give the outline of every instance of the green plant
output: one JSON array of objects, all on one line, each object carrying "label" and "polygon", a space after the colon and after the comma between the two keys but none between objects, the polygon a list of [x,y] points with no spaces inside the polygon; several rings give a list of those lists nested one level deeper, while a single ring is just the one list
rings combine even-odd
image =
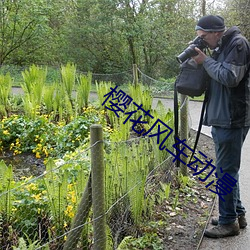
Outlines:
[{"label": "green plant", "polygon": [[[152,144],[151,142],[152,148],[153,150],[159,163],[164,161],[168,156],[169,158],[169,153],[166,149],[172,151],[173,149],[172,145],[174,144],[174,139],[173,132],[174,124],[173,113],[171,110],[167,110],[164,106],[161,101],[158,101],[156,108],[152,110],[151,114],[154,116],[154,119],[151,119],[147,128],[146,129],[148,130],[152,128],[148,135],[149,136],[155,135],[152,137]],[[158,119],[158,123],[156,125],[155,123]],[[172,133],[171,131],[172,128]]]},{"label": "green plant", "polygon": [[177,178],[178,176],[178,181],[180,185],[181,188],[183,189],[188,185],[190,177],[189,179],[189,176],[185,176],[181,173],[179,171]]},{"label": "green plant", "polygon": [[[147,112],[147,111],[151,111],[152,106],[152,102],[153,98],[150,90],[142,85],[143,84],[132,85],[134,84],[129,84],[129,94],[138,105],[143,105],[143,109]],[[132,108],[132,110],[138,110],[133,116],[133,118],[137,119],[141,114],[143,118],[142,120],[144,120],[148,122],[151,120],[151,117],[147,115],[147,117],[144,112],[140,110],[134,105],[130,105],[130,108]]]},{"label": "green plant", "polygon": [[0,75],[0,115],[7,116],[8,110],[9,110],[8,99],[10,95],[11,92],[12,80],[9,73],[5,74],[7,75]]},{"label": "green plant", "polygon": [[131,250],[144,249],[163,250],[163,243],[162,241],[156,233],[145,233],[142,237],[136,238],[135,238],[131,236],[125,237],[118,247],[117,250],[125,250],[129,249]]},{"label": "green plant", "polygon": [[159,191],[162,202],[164,199],[168,200],[170,195],[171,187],[171,182],[169,183],[164,183],[160,182],[161,190]]},{"label": "green plant", "polygon": [[[138,226],[143,218],[142,215],[147,210],[149,214],[150,212],[145,205],[149,203],[149,201],[145,202],[145,192],[146,178],[148,174],[148,169],[149,163],[154,156],[148,151],[149,147],[149,141],[145,138],[128,144],[126,142],[114,143],[111,142],[110,146],[110,150],[108,150],[106,155],[105,180],[105,184],[106,202],[107,208],[111,207],[114,202],[124,196],[122,205],[117,205],[112,211],[110,218],[113,216],[128,218],[128,212],[133,219],[134,226]],[[111,136],[112,138],[116,131],[114,131]],[[147,152],[146,154],[142,152]]]},{"label": "green plant", "polygon": [[51,117],[46,115],[38,116],[34,119],[29,118],[25,116],[19,116],[15,115],[5,118],[0,121],[0,149],[3,153],[6,150],[11,150],[15,156],[16,155],[25,152],[32,152],[36,154],[37,158],[53,156],[59,156],[64,154],[68,151],[73,151],[83,143],[88,142],[90,126],[95,123],[103,123],[103,114],[94,109],[94,108],[90,106],[84,110],[83,114],[74,119],[68,123],[64,122],[55,123],[51,121]]},{"label": "green plant", "polygon": [[71,102],[72,102],[72,92],[74,88],[76,79],[76,65],[69,63],[67,63],[66,66],[61,66],[61,71],[62,85],[65,90],[68,97]]},{"label": "green plant", "polygon": [[79,84],[77,88],[77,95],[76,100],[78,109],[80,112],[83,108],[88,106],[89,96],[91,88],[92,76],[92,75],[89,71],[87,75],[83,75],[81,74],[78,79]]},{"label": "green plant", "polygon": [[[36,239],[33,243],[32,241],[27,234],[26,236],[25,234],[25,238],[27,239],[27,243],[23,237],[20,237],[18,240],[18,246],[13,246],[13,250],[34,250],[39,248],[40,246],[40,242],[37,240]],[[43,250],[49,250],[49,246],[47,245],[42,247]]]},{"label": "green plant", "polygon": [[[38,226],[43,227],[41,221],[49,221],[49,213],[48,200],[47,193],[41,179],[36,180],[31,176],[29,177],[22,177],[20,181],[17,184],[19,187],[12,191],[15,197],[13,204],[13,214],[12,216],[14,221],[13,226],[18,232],[22,227],[22,231],[18,233],[21,236],[34,241],[37,237],[37,235],[40,235],[40,239],[43,238],[43,235],[46,235],[46,231],[39,231]],[[28,238],[26,237],[28,234]]]},{"label": "green plant", "polygon": [[46,108],[46,114],[51,114],[51,113],[53,110],[54,96],[55,92],[56,84],[52,84],[54,85],[46,86],[46,89],[45,87],[44,92],[43,101]]},{"label": "green plant", "polygon": [[179,190],[175,190],[175,196],[172,204],[172,208],[175,209],[176,209],[179,203]]},{"label": "green plant", "polygon": [[32,65],[29,69],[22,72],[23,79],[24,81],[21,85],[21,86],[24,91],[23,104],[24,102],[24,110],[26,114],[30,117],[34,118],[37,114],[37,112],[40,112],[40,108],[42,100],[43,94],[43,89],[46,81],[47,69],[47,68],[44,69],[34,65]]},{"label": "green plant", "polygon": [[61,172],[56,171],[56,166],[53,160],[49,159],[46,165],[46,172],[47,170],[46,178],[44,178],[44,184],[46,188],[46,190],[48,194],[49,202],[51,213],[52,213],[54,218],[57,218],[58,222],[58,224],[62,224],[61,219],[63,216],[63,211],[64,211],[66,207],[67,187],[67,176]]},{"label": "green plant", "polygon": [[12,212],[13,202],[13,198],[14,200],[13,194],[11,191],[14,185],[14,180],[12,166],[10,165],[9,164],[8,168],[2,159],[0,162],[0,213],[5,216],[5,219],[7,223],[8,221],[9,223]]},{"label": "green plant", "polygon": [[112,85],[112,83],[110,82],[96,82],[96,87],[99,103],[100,109],[105,109],[105,106],[103,106],[104,100],[105,102],[106,97],[103,97],[112,90],[110,90],[110,89]]}]

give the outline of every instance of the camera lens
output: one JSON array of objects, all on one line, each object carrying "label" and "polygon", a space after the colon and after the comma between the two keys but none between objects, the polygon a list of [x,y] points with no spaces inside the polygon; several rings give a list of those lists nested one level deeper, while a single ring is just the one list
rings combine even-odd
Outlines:
[{"label": "camera lens", "polygon": [[179,63],[183,63],[185,61],[189,58],[194,56],[198,54],[195,50],[196,45],[192,44],[189,47],[184,50],[181,54],[177,56],[177,60]]}]

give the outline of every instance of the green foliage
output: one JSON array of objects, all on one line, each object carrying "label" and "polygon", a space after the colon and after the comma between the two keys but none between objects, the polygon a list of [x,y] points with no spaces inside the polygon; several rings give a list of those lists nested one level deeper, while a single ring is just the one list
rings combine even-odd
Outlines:
[{"label": "green foliage", "polygon": [[5,74],[7,75],[0,75],[0,116],[2,115],[7,116],[7,112],[9,109],[9,104],[8,99],[10,95],[11,92],[12,80],[9,73]]},{"label": "green foliage", "polygon": [[103,106],[104,100],[105,102],[106,97],[103,97],[112,90],[109,89],[112,87],[112,83],[110,82],[96,82],[96,87],[98,98],[100,108],[102,109],[106,108]]},{"label": "green foliage", "polygon": [[12,210],[13,202],[13,196],[11,192],[10,191],[13,187],[14,180],[13,176],[13,172],[11,164],[8,168],[2,159],[0,162],[0,213],[5,216],[6,223],[7,222],[9,222]]},{"label": "green foliage", "polygon": [[[149,144],[150,142],[146,139],[141,139],[139,142],[132,142],[130,146],[125,143],[111,143],[110,148],[112,154],[108,153],[106,156],[105,178],[106,178],[105,190],[106,196],[107,207],[109,207],[116,201],[120,198],[127,194],[127,198],[124,199],[125,205],[129,207],[133,217],[135,224],[138,225],[142,219],[142,212],[146,209],[144,201],[144,193],[145,189],[146,179],[148,172],[149,163],[154,156],[152,154],[149,150]],[[147,151],[147,154],[143,153]]]},{"label": "green foliage", "polygon": [[[167,125],[170,128],[167,128],[162,125],[162,129],[166,130],[164,134],[163,132],[159,137],[159,138],[157,136],[152,137],[153,141],[152,146],[154,153],[159,161],[159,163],[165,160],[169,155],[169,153],[165,150],[165,147],[169,149],[171,148],[174,143],[174,140],[173,133],[169,130],[174,128],[174,122],[173,113],[170,109],[166,111],[166,109],[161,101],[158,101],[156,108],[150,113],[154,116],[154,119],[149,120],[149,128],[153,126],[154,122],[158,119]],[[151,134],[153,134],[157,133],[159,124],[158,123],[151,132]],[[169,132],[170,134],[168,138],[166,138],[166,137]],[[159,139],[160,145],[159,145],[157,141]],[[158,149],[160,148],[164,150],[162,150]]]},{"label": "green foliage", "polygon": [[29,69],[22,72],[22,74],[24,81],[21,85],[23,90],[24,90],[24,96],[23,100],[24,104],[24,110],[27,116],[32,117],[34,118],[37,114],[37,111],[39,114],[39,110],[41,105],[43,95],[43,91],[46,80],[47,70],[46,68],[44,69],[34,65],[32,65]]},{"label": "green foliage", "polygon": [[62,228],[63,228],[64,216],[64,212],[66,209],[67,203],[68,181],[68,177],[66,173],[67,172],[55,171],[56,166],[53,160],[51,159],[50,158],[46,165],[46,169],[47,173],[46,177],[44,180],[44,182],[48,195],[50,210],[52,214],[54,221],[55,219],[57,229]]},{"label": "green foliage", "polygon": [[61,71],[62,85],[66,92],[66,93],[71,101],[72,98],[72,92],[74,88],[76,79],[76,66],[74,64],[68,63],[67,62],[66,66],[61,66]]},{"label": "green foliage", "polygon": [[[104,131],[107,135],[106,154],[106,175],[105,185],[107,209],[111,209],[111,213],[108,219],[112,222],[112,217],[115,213],[123,219],[129,217],[135,228],[140,227],[142,220],[152,213],[153,204],[145,194],[146,182],[151,166],[168,156],[165,150],[160,151],[156,136],[136,138],[130,140],[132,123],[123,124],[125,116],[111,118],[113,126],[112,130],[106,125],[105,119],[113,113],[102,109],[97,110],[90,106],[84,108],[80,116],[75,112],[75,117],[63,119],[65,113],[73,114],[73,104],[68,109],[66,102],[72,104],[68,94],[62,98],[63,93],[66,93],[65,87],[55,85],[46,93],[53,98],[53,104],[43,98],[44,112],[52,109],[52,113],[41,116],[37,115],[31,118],[24,115],[6,117],[0,121],[0,146],[2,151],[11,149],[15,155],[24,152],[34,152],[37,158],[53,156],[64,158],[55,162],[51,159],[47,160],[44,178],[33,184],[27,180],[22,183],[23,188],[13,193],[16,199],[14,203],[14,215],[18,228],[24,228],[27,224],[29,229],[24,229],[22,237],[26,234],[36,243],[37,231],[37,219],[41,216],[56,227],[49,227],[50,235],[57,236],[62,235],[69,228],[76,209],[79,198],[87,182],[89,171],[89,156],[83,152],[89,142],[89,129],[91,124],[100,123],[104,125]],[[139,85],[135,87],[130,86],[131,95],[136,103],[142,104],[145,110],[151,110],[152,97],[149,91]],[[149,112],[154,116],[145,127],[136,129],[147,131],[158,118],[164,121],[171,127],[171,120],[173,115],[170,111],[166,111],[160,102],[156,109]],[[144,238],[136,240],[135,249],[146,247],[149,241],[153,242],[155,249],[161,249],[156,234],[151,238],[146,234]],[[103,83],[96,86],[100,96],[100,104],[102,104],[104,96],[110,91],[111,83]],[[57,123],[54,115],[55,109],[61,117],[61,121]],[[141,114],[146,121],[147,117],[142,111],[138,109],[137,119]],[[169,195],[170,187],[165,189],[165,197]],[[122,197],[122,202],[118,206],[112,207]],[[170,144],[172,139],[164,142],[165,147]],[[32,74],[25,74],[26,79],[30,79]],[[72,71],[67,79],[72,80]],[[153,134],[157,132],[156,128],[150,132]],[[60,239],[59,245],[63,245],[63,239]],[[165,139],[162,134],[158,141]],[[26,85],[27,93],[30,85]]]},{"label": "green foliage", "polygon": [[173,209],[176,209],[179,203],[179,194],[180,194],[179,190],[175,190],[175,195],[172,206]]},{"label": "green foliage", "polygon": [[131,250],[148,249],[159,250],[163,250],[163,243],[162,241],[156,233],[145,233],[142,237],[136,238],[131,237],[133,236],[129,236],[125,237],[118,247],[117,250],[126,250],[130,249]]},{"label": "green foliage", "polygon": [[[4,1],[0,4],[4,14],[1,20],[2,48],[0,63],[9,63],[21,65],[30,65],[34,63],[56,65],[60,65],[69,61],[79,65],[80,70],[85,72],[90,71],[100,73],[119,73],[131,68],[133,62],[137,64],[144,73],[155,78],[176,76],[178,69],[178,64],[175,58],[195,35],[194,27],[198,16],[202,16],[201,11],[197,11],[197,1],[163,0],[131,2],[126,4],[122,2],[118,4],[114,1],[107,0],[55,1],[33,1],[23,0],[14,2]],[[242,23],[247,20],[248,14],[247,10],[240,7],[247,3],[241,2],[228,1],[222,5],[206,3],[207,14],[213,13],[220,14],[223,10],[226,17],[234,20],[229,23]],[[123,80],[117,80],[117,84],[128,82]],[[64,10],[67,5],[67,11]]]},{"label": "green foliage", "polygon": [[[50,234],[59,236],[64,233],[68,229],[73,218],[82,193],[86,185],[89,175],[90,164],[89,159],[84,152],[84,148],[76,150],[75,154],[67,155],[60,161],[55,161],[50,158],[46,164],[46,171],[43,177],[36,179],[31,176],[28,178],[23,178],[17,182],[13,182],[13,172],[11,166],[7,167],[3,162],[0,162],[0,180],[1,178],[0,189],[1,193],[0,200],[0,235],[3,235],[3,226],[8,225],[8,238],[10,239],[16,235],[20,236],[18,246],[22,249],[34,249],[33,246],[40,246],[37,239],[42,240],[41,236]],[[7,233],[5,228],[4,235],[2,245],[7,238]],[[45,221],[47,225],[45,230],[40,232],[39,227],[44,227]],[[59,241],[55,244],[63,244]]]},{"label": "green foliage", "polygon": [[80,111],[85,107],[89,106],[88,105],[90,91],[91,89],[92,75],[89,71],[87,75],[80,74],[78,81],[79,83],[77,87],[77,94],[76,101],[79,112]]},{"label": "green foliage", "polygon": [[[29,237],[30,236],[25,235],[27,239],[27,243],[23,237],[20,237],[18,240],[18,246],[13,246],[13,250],[34,250],[39,248],[40,246],[40,244],[38,240],[37,240],[33,242],[32,241]],[[49,250],[49,247],[48,246],[46,247],[43,246],[43,249],[45,250]]]},{"label": "green foliage", "polygon": [[0,60],[1,65],[7,61],[11,61],[16,64],[21,64],[26,61],[28,57],[32,58],[31,54],[33,51],[33,58],[35,51],[43,47],[48,41],[45,39],[49,28],[47,24],[46,26],[47,19],[44,15],[47,11],[47,5],[42,1],[33,1],[24,0],[20,1],[15,1],[15,3],[8,1],[3,1],[0,3],[0,7],[2,11],[2,15],[0,29],[2,39],[1,42],[2,46]]},{"label": "green foliage", "polygon": [[189,176],[185,176],[180,173],[178,173],[178,180],[181,188],[185,189],[185,188],[190,182],[190,177]]},{"label": "green foliage", "polygon": [[[132,85],[134,84],[129,84],[129,94],[138,105],[143,105],[143,109],[146,111],[151,110],[152,106],[152,102],[153,98],[150,90],[142,85],[143,84]],[[130,105],[135,109],[133,110],[137,110],[139,111],[134,114],[133,118],[138,119],[140,115],[142,115],[144,116],[144,120],[148,121],[151,120],[150,116],[145,116],[144,112],[138,110],[139,109],[135,106]]]},{"label": "green foliage", "polygon": [[50,114],[51,113],[52,113],[54,106],[54,95],[56,86],[54,83],[53,85],[47,86],[46,87],[44,90],[44,92],[43,101],[46,109],[46,113]]},{"label": "green foliage", "polygon": [[163,199],[161,200],[165,199],[168,200],[170,195],[171,187],[171,183],[167,183],[167,184],[161,182],[160,184],[161,186]]},{"label": "green foliage", "polygon": [[64,154],[65,152],[73,150],[88,139],[90,126],[95,123],[101,122],[101,115],[90,107],[83,112],[82,116],[79,116],[67,124],[64,122],[57,124],[51,122],[49,116],[37,116],[35,120],[24,116],[13,116],[0,120],[0,147],[1,151],[8,150],[12,150],[15,155],[24,152],[31,152],[35,153],[37,158],[52,156],[59,156]]},{"label": "green foliage", "polygon": [[19,181],[15,183],[16,190],[12,190],[11,192],[15,198],[13,205],[13,212],[12,216],[14,223],[14,228],[18,231],[21,227],[23,231],[19,234],[24,237],[27,235],[30,237],[27,239],[35,240],[38,234],[37,230],[37,226],[42,218],[48,218],[49,210],[48,202],[49,200],[46,194],[45,188],[41,180],[36,181],[32,181],[32,176],[26,178],[24,177]]}]

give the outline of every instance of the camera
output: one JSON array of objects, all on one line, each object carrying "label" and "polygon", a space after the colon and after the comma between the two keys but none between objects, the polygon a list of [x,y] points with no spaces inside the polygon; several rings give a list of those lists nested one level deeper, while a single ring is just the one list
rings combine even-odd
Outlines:
[{"label": "camera", "polygon": [[177,59],[179,63],[182,63],[189,58],[199,54],[195,51],[195,47],[200,48],[198,49],[202,50],[206,48],[207,48],[207,44],[201,37],[197,36],[183,52],[177,56]]}]

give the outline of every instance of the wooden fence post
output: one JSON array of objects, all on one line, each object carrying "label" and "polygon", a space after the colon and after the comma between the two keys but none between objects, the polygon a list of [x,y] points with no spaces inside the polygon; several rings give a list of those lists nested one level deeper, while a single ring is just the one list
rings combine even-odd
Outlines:
[{"label": "wooden fence post", "polygon": [[[185,139],[188,140],[188,97],[185,95],[181,94],[180,97],[180,108],[181,106],[180,113],[180,139],[183,140]],[[180,165],[180,170],[182,175],[186,176],[187,174],[187,166],[185,165],[181,162]],[[187,162],[187,158],[183,155],[181,155],[181,160],[183,160],[186,164]],[[187,151],[185,148],[184,152],[187,153]]]},{"label": "wooden fence post", "polygon": [[135,64],[133,64],[133,82],[135,86],[138,84],[138,74],[137,65]]},{"label": "wooden fence post", "polygon": [[104,188],[105,190],[104,181],[104,159],[103,138],[103,134],[102,125],[96,124],[91,126],[90,130],[91,144],[91,157],[92,193],[93,217],[93,231],[94,237],[93,250],[106,250],[106,227],[105,204],[105,195]]}]

